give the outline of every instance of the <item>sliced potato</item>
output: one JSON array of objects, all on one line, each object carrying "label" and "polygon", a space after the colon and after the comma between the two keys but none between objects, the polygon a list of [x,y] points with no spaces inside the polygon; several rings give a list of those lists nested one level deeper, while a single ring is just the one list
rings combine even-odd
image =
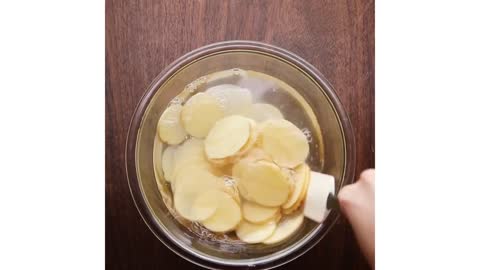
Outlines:
[{"label": "sliced potato", "polygon": [[217,197],[218,197],[218,206],[214,214],[210,217],[202,222],[205,227],[211,231],[216,232],[227,232],[233,230],[238,225],[242,218],[240,207],[234,198],[228,194],[224,192],[220,192]]},{"label": "sliced potato", "polygon": [[244,201],[242,205],[242,212],[243,216],[248,222],[255,223],[264,223],[264,222],[269,220],[276,216],[279,212],[279,208],[277,207],[266,207],[252,202],[246,201]]},{"label": "sliced potato", "polygon": [[272,221],[276,223],[277,223],[281,220],[282,216],[282,214],[280,210],[275,216],[270,219],[270,221]]},{"label": "sliced potato", "polygon": [[195,199],[192,206],[191,211],[193,217],[196,217],[196,221],[204,220],[208,218],[213,215],[216,210],[218,206],[218,195],[220,191],[214,188],[199,194]]},{"label": "sliced potato", "polygon": [[214,97],[204,93],[197,93],[189,99],[183,108],[181,112],[181,119],[184,127],[188,134],[198,138],[204,138],[208,133],[215,123],[220,119],[224,117],[224,111],[219,101]]},{"label": "sliced potato", "polygon": [[[207,171],[198,170],[189,177],[187,177],[176,183],[176,188],[174,194],[174,205],[176,210],[182,217],[191,221],[201,221],[206,219],[213,215],[217,208],[218,202],[218,196],[209,192],[218,189],[218,178]],[[215,199],[211,197],[214,195]]]},{"label": "sliced potato", "polygon": [[268,244],[275,244],[280,242],[288,238],[294,234],[301,226],[305,217],[301,211],[298,211],[292,215],[286,216],[278,223],[276,228],[272,235],[268,238],[263,241],[263,243]]},{"label": "sliced potato", "polygon": [[303,184],[302,190],[300,194],[299,198],[291,207],[287,208],[282,208],[282,213],[286,214],[290,214],[297,210],[302,204],[303,200],[304,201],[306,196],[307,190],[308,189],[311,177],[311,171],[308,167],[306,178]]},{"label": "sliced potato", "polygon": [[246,221],[241,221],[236,230],[236,234],[240,240],[244,241],[244,242],[253,244],[255,243],[259,243],[263,241],[271,236],[275,230],[276,226],[277,226],[275,222],[270,222],[263,224],[256,224],[250,223]]},{"label": "sliced potato", "polygon": [[174,158],[174,163],[171,182],[174,182],[176,177],[180,171],[190,166],[199,167],[205,167],[209,166],[209,164],[204,153],[204,143],[202,140],[195,138],[190,138],[177,148]]},{"label": "sliced potato", "polygon": [[309,145],[306,137],[301,130],[289,121],[282,119],[278,119],[276,120],[267,120],[262,125],[260,138],[262,147],[272,158],[276,164],[284,167],[293,168],[304,162],[308,155],[309,151]]},{"label": "sliced potato", "polygon": [[304,191],[305,182],[307,179],[309,170],[308,166],[304,163],[295,169],[295,172],[293,176],[294,184],[294,188],[292,193],[291,193],[287,202],[282,205],[282,208],[285,209],[291,208],[301,197],[303,189]]},{"label": "sliced potato", "polygon": [[232,184],[228,185],[224,183],[223,183],[221,188],[219,189],[228,194],[239,204],[241,203],[240,195],[239,194],[236,184]]},{"label": "sliced potato", "polygon": [[270,156],[262,149],[258,147],[253,147],[253,148],[249,150],[247,154],[243,157],[243,160],[254,162],[262,160],[272,162],[272,160]]},{"label": "sliced potato", "polygon": [[162,166],[162,154],[163,144],[160,139],[158,134],[157,134],[154,139],[153,152],[153,159],[154,171],[156,178],[161,178]]},{"label": "sliced potato", "polygon": [[244,111],[252,105],[252,96],[251,92],[247,89],[235,85],[229,84],[220,84],[222,85],[213,86],[204,92],[216,98],[222,105],[225,111],[226,115],[230,115],[239,114]]},{"label": "sliced potato", "polygon": [[232,165],[232,175],[237,181],[238,184],[245,170],[246,172],[246,168],[250,165],[248,164],[254,163],[250,160],[244,159],[242,159]]},{"label": "sliced potato", "polygon": [[163,153],[162,158],[162,166],[164,177],[167,182],[171,182],[173,170],[174,168],[174,155],[176,150],[176,146],[168,146]]},{"label": "sliced potato", "polygon": [[231,158],[225,158],[221,159],[208,159],[209,162],[213,165],[217,167],[227,167],[229,165],[233,164],[235,160]]},{"label": "sliced potato", "polygon": [[319,223],[323,222],[330,210],[327,207],[327,199],[329,193],[335,194],[335,180],[333,176],[320,173],[316,172],[311,172],[311,180],[308,187],[306,197],[305,199],[304,214],[306,217]]},{"label": "sliced potato", "polygon": [[270,104],[264,103],[256,103],[255,105],[254,103],[244,115],[258,122],[259,123],[272,119],[282,119],[284,118],[282,112],[274,106]]},{"label": "sliced potato", "polygon": [[246,143],[242,147],[236,154],[236,159],[238,160],[239,157],[243,156],[249,152],[255,145],[257,141],[258,137],[258,132],[256,123],[254,121],[250,120],[250,135]]},{"label": "sliced potato", "polygon": [[183,109],[182,105],[178,104],[170,106],[164,111],[159,120],[157,126],[157,131],[160,138],[163,142],[174,145],[181,143],[185,139],[187,134],[184,128],[181,123],[181,113]]},{"label": "sliced potato", "polygon": [[304,201],[306,196],[307,192],[311,179],[312,172],[310,168],[311,167],[308,167],[307,176],[306,180],[303,187],[302,192],[298,201],[296,203]]},{"label": "sliced potato", "polygon": [[232,172],[233,164],[225,164],[225,165],[218,167],[219,166],[215,167],[220,171],[223,176],[232,176]]},{"label": "sliced potato", "polygon": [[248,198],[255,202],[264,206],[274,207],[282,205],[288,198],[291,188],[291,186],[287,177],[278,166],[270,162],[264,161],[259,161],[257,162],[246,162],[233,169],[234,175],[238,180],[239,189],[243,197]]},{"label": "sliced potato", "polygon": [[175,179],[174,177],[170,183],[172,188],[172,191],[176,192],[177,188],[177,186],[181,183],[185,181],[191,181],[196,179],[201,175],[208,173],[212,175],[214,175],[209,170],[208,166],[207,165],[195,164],[191,164],[193,165],[188,165],[186,166],[176,174]]},{"label": "sliced potato", "polygon": [[249,119],[238,115],[232,115],[224,118],[215,123],[215,124],[208,134],[205,141],[205,150],[206,154],[209,159],[220,159],[235,155],[247,142],[250,137],[251,125]]}]

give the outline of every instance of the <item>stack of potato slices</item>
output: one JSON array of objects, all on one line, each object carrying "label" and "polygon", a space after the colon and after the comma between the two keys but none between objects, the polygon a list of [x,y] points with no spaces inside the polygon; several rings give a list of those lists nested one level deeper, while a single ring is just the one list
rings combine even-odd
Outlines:
[{"label": "stack of potato slices", "polygon": [[234,231],[239,239],[247,243],[275,244],[283,241],[295,233],[303,223],[304,217],[302,206],[306,196],[311,174],[309,166],[305,162],[309,152],[309,146],[306,136],[298,127],[285,119],[280,111],[271,104],[261,103],[252,104],[252,95],[249,90],[235,85],[224,84],[212,87],[189,98],[184,105],[177,104],[169,106],[160,117],[157,127],[157,138],[168,145],[159,158],[154,158],[156,170],[163,172],[164,179],[169,183],[172,190],[175,211],[182,217],[193,222],[198,222],[212,232],[225,233]]}]

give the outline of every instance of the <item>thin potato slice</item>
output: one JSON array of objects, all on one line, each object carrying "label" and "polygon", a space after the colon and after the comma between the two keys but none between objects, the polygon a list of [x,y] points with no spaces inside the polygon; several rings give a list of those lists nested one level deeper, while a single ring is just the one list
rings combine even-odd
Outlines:
[{"label": "thin potato slice", "polygon": [[307,181],[308,174],[309,170],[308,165],[304,164],[302,164],[297,168],[296,167],[295,172],[293,176],[294,184],[294,189],[286,203],[285,202],[282,206],[283,209],[287,209],[292,207],[300,198],[305,185],[305,181]]},{"label": "thin potato slice", "polygon": [[232,156],[240,150],[247,142],[250,136],[251,126],[249,119],[238,115],[231,115],[233,116],[228,116],[218,121],[210,131],[205,141],[205,150],[206,154],[209,159],[220,159]]},{"label": "thin potato slice", "polygon": [[249,164],[254,163],[250,160],[244,159],[241,159],[232,166],[232,176],[237,180],[237,184],[239,182],[242,177],[244,171],[246,171],[246,170],[249,165]]},{"label": "thin potato slice", "polygon": [[284,167],[293,168],[304,162],[308,155],[309,151],[309,145],[306,137],[299,128],[287,120],[281,119],[275,120],[267,120],[262,124],[261,135],[261,144],[263,149],[271,156],[275,163]]},{"label": "thin potato slice", "polygon": [[190,138],[177,148],[174,158],[174,163],[171,182],[174,182],[176,177],[180,171],[185,169],[190,166],[197,167],[208,167],[209,164],[204,153],[204,143],[202,140],[195,138]]},{"label": "thin potato slice", "polygon": [[257,129],[256,124],[254,121],[250,120],[250,136],[246,143],[242,147],[236,154],[236,158],[243,156],[253,148],[256,143],[258,138],[258,134],[259,134]]},{"label": "thin potato slice", "polygon": [[191,209],[192,213],[192,216],[196,217],[198,221],[204,220],[208,218],[213,215],[216,210],[218,206],[218,195],[220,191],[214,188],[206,191],[200,194],[196,197],[194,201]]},{"label": "thin potato slice", "polygon": [[252,105],[252,96],[251,92],[247,89],[235,85],[229,84],[220,84],[222,85],[213,86],[204,92],[216,98],[222,105],[225,111],[226,115],[230,115],[239,114],[244,111]]},{"label": "thin potato slice", "polygon": [[277,207],[268,207],[262,206],[252,202],[246,201],[242,203],[242,210],[243,216],[248,222],[255,223],[264,223],[264,222],[269,220],[276,216],[279,212],[279,208]]},{"label": "thin potato slice", "polygon": [[178,104],[170,106],[164,111],[159,120],[157,126],[157,131],[159,136],[161,140],[169,144],[174,145],[181,143],[185,139],[187,134],[184,128],[181,123],[180,118],[181,120],[182,105]]},{"label": "thin potato slice", "polygon": [[306,198],[305,197],[304,215],[310,219],[320,223],[324,220],[330,211],[327,207],[327,199],[329,193],[335,194],[335,181],[333,176],[320,173],[316,172],[312,172],[311,176],[311,180],[308,188]]},{"label": "thin potato slice", "polygon": [[294,234],[301,226],[305,217],[301,211],[298,211],[292,215],[287,216],[282,220],[278,223],[276,229],[270,237],[263,241],[264,244],[275,244],[280,242],[288,238]]},{"label": "thin potato slice", "polygon": [[253,201],[264,206],[274,207],[282,205],[288,198],[290,192],[291,186],[287,177],[278,166],[272,163],[264,161],[259,161],[254,163],[246,162],[238,167],[233,169],[236,178],[238,179],[239,190],[244,198],[249,198]]},{"label": "thin potato slice", "polygon": [[242,221],[236,229],[236,234],[241,241],[252,244],[256,243],[260,243],[271,236],[274,232],[276,227],[277,226],[275,222],[270,222],[263,224],[256,224],[250,223],[246,221]]},{"label": "thin potato slice", "polygon": [[211,165],[213,165],[217,167],[224,167],[235,162],[232,161],[234,160],[229,158],[224,158],[222,159],[209,159],[207,160],[213,164]]},{"label": "thin potato slice", "polygon": [[309,167],[306,175],[306,179],[304,182],[299,198],[291,207],[286,209],[282,208],[282,213],[286,214],[290,214],[297,210],[302,204],[302,203],[305,199],[309,185],[311,177],[311,169],[310,171]]},{"label": "thin potato slice", "polygon": [[173,170],[174,168],[174,156],[176,149],[176,147],[172,146],[168,146],[163,153],[162,158],[162,166],[164,177],[167,182],[171,182]]},{"label": "thin potato slice", "polygon": [[244,155],[243,160],[254,162],[262,160],[272,162],[272,160],[270,156],[262,149],[258,147],[255,147],[249,150],[245,157]]},{"label": "thin potato slice", "polygon": [[220,190],[230,195],[236,202],[240,204],[241,202],[241,201],[238,190],[236,184],[230,184],[222,183],[221,186]]},{"label": "thin potato slice", "polygon": [[188,134],[198,138],[204,138],[208,133],[215,123],[220,119],[224,117],[224,111],[219,101],[214,97],[204,93],[197,93],[189,99],[183,108],[181,115],[181,119],[184,127]]},{"label": "thin potato slice", "polygon": [[188,181],[192,181],[202,176],[207,173],[210,175],[215,175],[209,171],[208,166],[204,166],[200,164],[194,164],[186,166],[180,171],[179,171],[175,178],[170,182],[172,189],[173,192],[176,192],[177,188],[178,185],[183,182]]},{"label": "thin potato slice", "polygon": [[240,207],[234,198],[228,194],[224,192],[220,192],[217,197],[218,197],[218,206],[214,214],[210,217],[202,222],[205,227],[211,231],[216,232],[227,232],[233,230],[238,224],[242,218]]},{"label": "thin potato slice", "polygon": [[163,144],[160,139],[158,134],[157,134],[154,139],[153,152],[153,159],[154,171],[156,178],[161,178],[161,176],[160,172],[162,172],[162,152]]},{"label": "thin potato slice", "polygon": [[245,114],[245,116],[254,120],[259,123],[272,119],[284,119],[283,114],[274,106],[270,104],[264,103],[255,103],[257,104],[253,104]]},{"label": "thin potato slice", "polygon": [[218,203],[217,200],[218,196],[211,198],[212,196],[209,192],[218,188],[218,178],[206,171],[199,170],[191,173],[190,177],[186,177],[181,181],[178,182],[174,193],[174,205],[176,210],[182,217],[191,221],[201,221],[206,219],[213,215],[217,208]]},{"label": "thin potato slice", "polygon": [[305,200],[308,189],[311,179],[312,172],[310,168],[308,166],[307,177],[305,183],[304,181],[304,186],[302,190],[302,192],[298,201],[297,202],[297,203],[301,202]]}]

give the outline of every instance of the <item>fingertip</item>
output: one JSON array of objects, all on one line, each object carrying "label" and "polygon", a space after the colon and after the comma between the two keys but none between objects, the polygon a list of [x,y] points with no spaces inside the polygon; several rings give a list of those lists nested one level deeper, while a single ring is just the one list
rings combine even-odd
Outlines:
[{"label": "fingertip", "polygon": [[352,192],[354,188],[353,185],[346,185],[348,186],[344,186],[339,192],[337,197],[341,206],[349,203],[347,202],[350,201],[352,196]]},{"label": "fingertip", "polygon": [[361,174],[360,173],[359,180],[374,180],[375,176],[375,169],[368,169],[364,170]]}]

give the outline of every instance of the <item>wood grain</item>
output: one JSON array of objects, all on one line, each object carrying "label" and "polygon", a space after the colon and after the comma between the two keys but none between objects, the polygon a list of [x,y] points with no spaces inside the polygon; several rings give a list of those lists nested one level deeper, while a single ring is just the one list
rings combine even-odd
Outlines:
[{"label": "wood grain", "polygon": [[[106,0],[106,7],[106,182],[106,269],[184,269],[195,269],[199,268],[175,255],[153,236],[136,210],[128,188],[124,164],[125,141],[130,119],[137,103],[151,81],[172,61],[191,50],[218,41],[240,39],[261,41],[282,47],[297,54],[318,68],[331,81],[350,117],[355,133],[357,156],[356,172],[375,166],[374,155],[374,1],[362,0],[343,1],[331,0],[322,1],[314,0],[292,1],[272,0],[172,0],[168,1],[150,0],[141,1],[125,0]],[[349,225],[342,219],[316,247],[300,258],[286,265],[280,269],[369,269],[360,252]]]}]

